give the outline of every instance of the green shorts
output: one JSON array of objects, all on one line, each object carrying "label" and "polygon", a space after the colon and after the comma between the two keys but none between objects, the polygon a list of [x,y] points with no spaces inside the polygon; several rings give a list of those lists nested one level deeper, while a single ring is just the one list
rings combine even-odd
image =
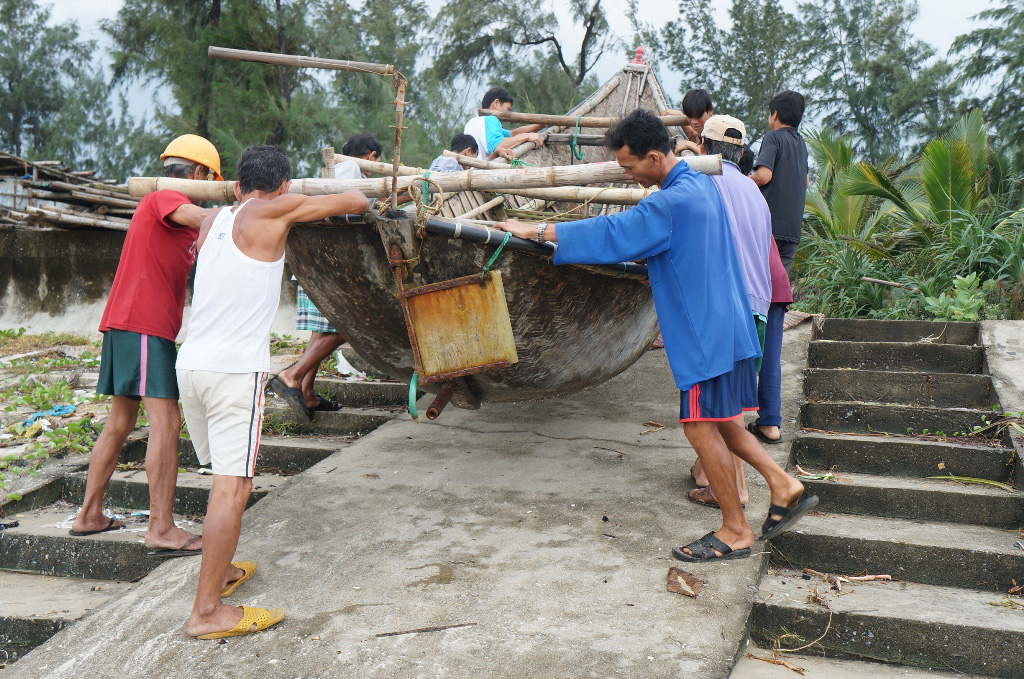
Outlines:
[{"label": "green shorts", "polygon": [[144,397],[178,399],[179,395],[175,368],[176,352],[175,343],[165,338],[122,330],[112,329],[104,333],[97,393],[103,395],[122,396],[138,400]]}]

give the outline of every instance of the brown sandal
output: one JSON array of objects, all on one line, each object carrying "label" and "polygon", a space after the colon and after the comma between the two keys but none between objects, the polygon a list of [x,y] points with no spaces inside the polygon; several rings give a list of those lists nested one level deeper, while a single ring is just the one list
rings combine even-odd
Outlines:
[{"label": "brown sandal", "polygon": [[[688,494],[688,499],[697,504],[717,508],[721,508],[710,487],[692,489]],[[746,503],[742,503],[742,508],[746,509]]]}]

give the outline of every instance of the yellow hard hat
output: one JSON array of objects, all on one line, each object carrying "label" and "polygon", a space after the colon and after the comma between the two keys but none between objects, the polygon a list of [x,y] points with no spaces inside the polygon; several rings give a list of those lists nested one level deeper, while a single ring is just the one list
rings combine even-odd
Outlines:
[{"label": "yellow hard hat", "polygon": [[208,140],[200,136],[192,134],[186,134],[176,138],[170,142],[160,157],[160,161],[165,161],[169,158],[182,158],[203,165],[212,171],[216,180],[223,181],[220,171],[220,156],[214,145]]}]

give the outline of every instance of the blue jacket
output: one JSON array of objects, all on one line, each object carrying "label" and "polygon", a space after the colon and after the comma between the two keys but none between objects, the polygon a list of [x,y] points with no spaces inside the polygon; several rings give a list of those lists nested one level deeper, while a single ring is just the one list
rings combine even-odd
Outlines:
[{"label": "blue jacket", "polygon": [[669,363],[677,386],[685,392],[698,382],[729,372],[737,361],[760,355],[759,344],[724,205],[711,179],[680,161],[669,173],[660,189],[634,207],[616,214],[557,225],[558,246],[554,264],[615,263],[646,258],[655,305]]}]

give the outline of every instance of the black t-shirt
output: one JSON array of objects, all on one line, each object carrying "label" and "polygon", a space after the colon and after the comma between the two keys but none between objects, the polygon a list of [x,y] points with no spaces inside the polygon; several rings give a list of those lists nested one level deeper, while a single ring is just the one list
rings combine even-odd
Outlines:
[{"label": "black t-shirt", "polygon": [[807,186],[808,152],[802,136],[797,128],[785,127],[776,130],[770,130],[763,139],[754,168],[764,166],[773,172],[772,180],[760,189],[770,209],[773,235],[777,241],[796,242],[800,240]]}]

